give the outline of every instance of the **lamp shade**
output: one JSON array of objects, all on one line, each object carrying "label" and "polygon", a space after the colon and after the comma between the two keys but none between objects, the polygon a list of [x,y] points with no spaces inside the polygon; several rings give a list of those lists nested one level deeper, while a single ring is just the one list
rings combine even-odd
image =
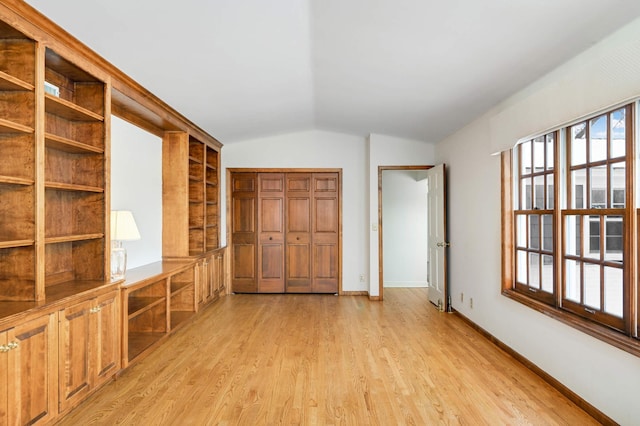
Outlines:
[{"label": "lamp shade", "polygon": [[120,210],[118,211],[111,211],[111,240],[118,241],[122,241],[139,240],[141,237],[135,222],[132,211]]}]

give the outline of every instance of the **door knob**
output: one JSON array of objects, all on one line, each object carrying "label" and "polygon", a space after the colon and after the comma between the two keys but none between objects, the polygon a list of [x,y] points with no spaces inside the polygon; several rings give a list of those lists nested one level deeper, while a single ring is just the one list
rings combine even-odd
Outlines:
[{"label": "door knob", "polygon": [[436,243],[436,246],[439,247],[449,247],[450,245],[450,243],[448,242],[440,242]]}]

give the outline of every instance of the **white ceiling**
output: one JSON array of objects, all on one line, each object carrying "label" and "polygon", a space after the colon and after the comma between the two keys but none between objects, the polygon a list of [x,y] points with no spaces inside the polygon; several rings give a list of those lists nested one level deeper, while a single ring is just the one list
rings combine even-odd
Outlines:
[{"label": "white ceiling", "polygon": [[640,0],[227,0],[28,0],[28,2],[177,110],[225,144],[249,138],[312,129],[332,130],[359,135],[377,133],[432,142],[443,139],[500,101],[640,15]]}]

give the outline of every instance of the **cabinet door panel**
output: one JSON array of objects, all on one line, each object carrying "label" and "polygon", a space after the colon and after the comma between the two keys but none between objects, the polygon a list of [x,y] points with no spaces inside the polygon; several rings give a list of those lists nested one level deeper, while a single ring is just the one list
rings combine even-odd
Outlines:
[{"label": "cabinet door panel", "polygon": [[14,370],[13,382],[9,389],[15,398],[9,405],[10,414],[15,409],[9,424],[32,424],[38,421],[43,422],[57,414],[55,393],[56,373],[55,369],[57,364],[55,345],[55,314],[49,314],[32,320],[20,325],[9,331],[7,342],[17,344],[15,348],[9,351],[10,363]]},{"label": "cabinet door panel", "polygon": [[92,313],[92,331],[91,335],[97,339],[92,345],[95,348],[94,371],[91,375],[96,379],[92,386],[96,386],[113,376],[119,369],[120,348],[119,329],[120,331],[118,293],[114,292],[97,299],[95,307],[98,312]]},{"label": "cabinet door panel", "polygon": [[91,301],[85,301],[60,311],[59,326],[59,354],[60,358],[59,371],[59,397],[60,411],[64,411],[74,405],[86,396],[90,388],[90,362],[89,358],[90,332],[90,313]]},{"label": "cabinet door panel", "polygon": [[[6,378],[6,383],[0,382],[0,424],[4,425],[7,424],[11,424],[9,417],[9,409],[10,405],[9,398],[9,389],[13,387],[15,380],[13,377],[15,370],[14,366],[9,364],[9,354],[3,350],[0,354],[0,377]],[[0,346],[6,347],[8,342],[7,331],[0,332]]]}]

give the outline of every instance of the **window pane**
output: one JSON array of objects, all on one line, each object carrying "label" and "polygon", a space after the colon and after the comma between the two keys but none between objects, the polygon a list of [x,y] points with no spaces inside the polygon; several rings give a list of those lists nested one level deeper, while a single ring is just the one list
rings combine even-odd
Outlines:
[{"label": "window pane", "polygon": [[604,272],[604,277],[605,281],[604,286],[604,312],[620,317],[623,317],[623,271],[619,268],[605,267]]},{"label": "window pane", "polygon": [[607,159],[607,132],[608,128],[607,123],[607,116],[605,115],[596,118],[590,121],[590,162],[601,161]]},{"label": "window pane", "polygon": [[623,221],[622,216],[605,216],[605,232],[606,236],[605,241],[605,260],[622,262],[623,258]]},{"label": "window pane", "polygon": [[526,178],[521,180],[521,209],[528,210],[532,209],[532,201],[531,182],[531,178]]},{"label": "window pane", "polygon": [[517,280],[519,283],[526,284],[528,283],[527,276],[527,252],[518,250],[517,255]]},{"label": "window pane", "polygon": [[540,276],[539,278],[540,270],[540,266],[539,264],[540,260],[540,256],[536,253],[529,253],[529,287],[540,288]]},{"label": "window pane", "polygon": [[580,268],[580,262],[572,260],[566,260],[565,265],[565,298],[572,301],[580,303],[581,299],[580,276],[581,275]]},{"label": "window pane", "polygon": [[516,218],[517,227],[516,230],[516,241],[517,247],[522,247],[522,248],[526,247],[527,216],[525,215],[517,215]]},{"label": "window pane", "polygon": [[610,157],[613,158],[621,157],[625,155],[626,121],[626,109],[622,109],[616,111],[611,114],[611,153]]},{"label": "window pane", "polygon": [[612,208],[625,208],[625,192],[626,184],[625,180],[626,176],[626,165],[623,161],[619,163],[615,163],[611,165],[611,186],[612,190],[611,199],[612,204],[611,205]]},{"label": "window pane", "polygon": [[544,203],[545,197],[544,193],[545,185],[545,181],[544,176],[534,176],[534,202],[533,209],[544,209],[545,207]]},{"label": "window pane", "polygon": [[593,308],[600,309],[600,267],[601,266],[587,263],[583,263],[584,273],[584,304]]},{"label": "window pane", "polygon": [[546,184],[547,202],[546,209],[554,209],[554,176],[553,174],[550,174],[546,175]]},{"label": "window pane", "polygon": [[552,252],[553,250],[553,215],[542,215],[542,250]]},{"label": "window pane", "polygon": [[529,218],[529,248],[534,249],[539,249],[540,247],[540,216],[538,215],[530,215]]},{"label": "window pane", "polygon": [[542,255],[542,283],[541,287],[544,292],[553,293],[553,289],[554,285],[553,284],[554,280],[553,267],[553,257],[548,255]]},{"label": "window pane", "polygon": [[586,194],[586,169],[578,169],[580,170],[573,171],[571,175],[572,189],[572,193],[571,208],[580,209],[585,208]]},{"label": "window pane", "polygon": [[583,240],[585,244],[583,257],[595,259],[600,259],[600,216],[589,216],[585,222],[583,228]]},{"label": "window pane", "polygon": [[539,137],[533,140],[533,158],[534,172],[540,172],[544,171],[545,167],[545,151],[544,153],[545,145],[545,141],[544,137]]},{"label": "window pane", "polygon": [[591,201],[591,208],[606,208],[607,204],[606,196],[607,192],[607,166],[599,166],[590,168]]},{"label": "window pane", "polygon": [[581,123],[576,125],[571,128],[571,165],[578,165],[586,163],[586,123]]},{"label": "window pane", "polygon": [[553,133],[546,135],[546,169],[551,171],[554,167],[554,151],[555,147],[554,142],[554,133]]},{"label": "window pane", "polygon": [[565,252],[567,255],[580,256],[581,250],[581,231],[580,233],[581,225],[581,216],[573,215],[567,215],[566,218],[566,223]]},{"label": "window pane", "polygon": [[521,167],[521,174],[525,175],[526,174],[532,174],[531,164],[532,160],[531,155],[531,142],[527,141],[519,145],[521,153],[520,161]]}]

